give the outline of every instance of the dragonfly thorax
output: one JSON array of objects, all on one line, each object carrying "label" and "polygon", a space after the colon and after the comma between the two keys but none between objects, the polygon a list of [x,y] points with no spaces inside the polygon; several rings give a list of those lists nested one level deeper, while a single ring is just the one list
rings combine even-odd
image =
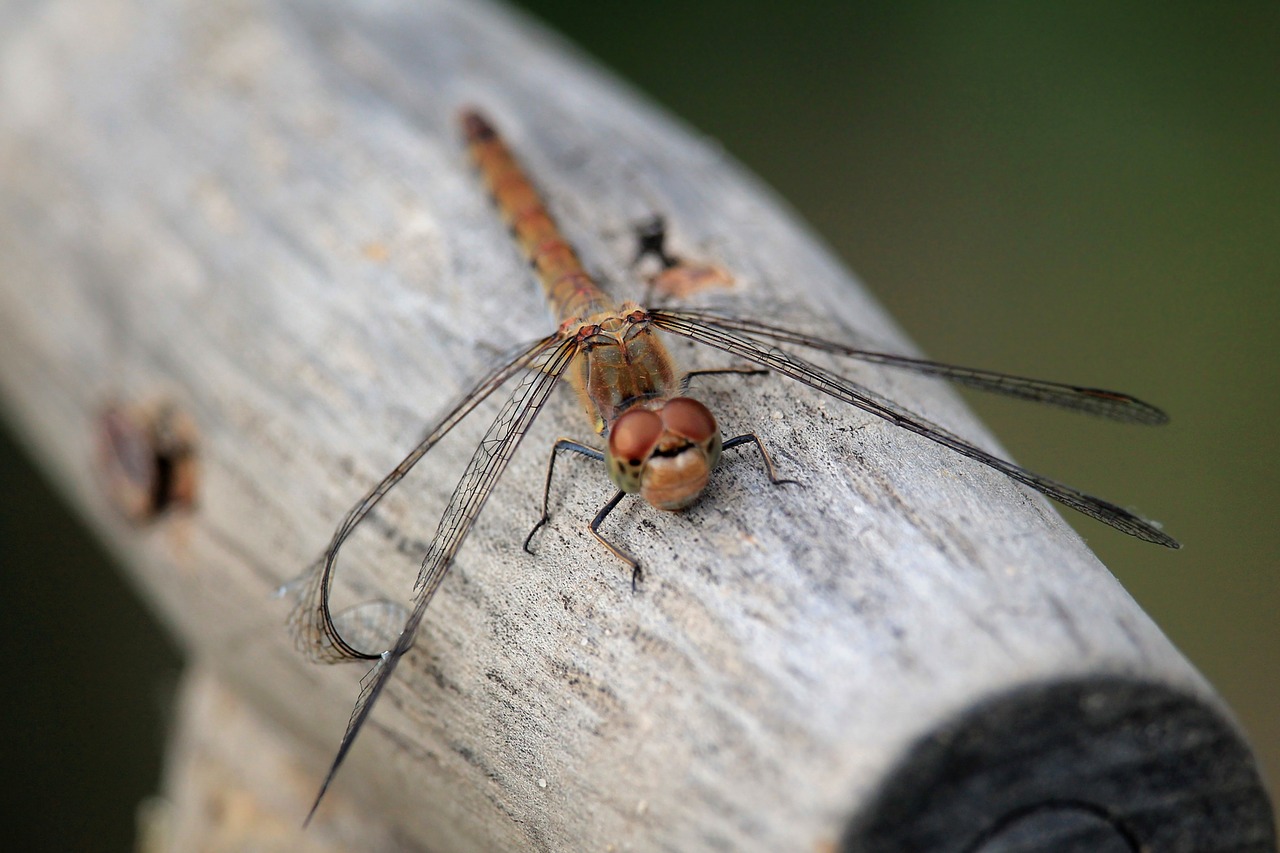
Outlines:
[{"label": "dragonfly thorax", "polygon": [[617,418],[610,431],[606,459],[611,479],[625,493],[639,493],[649,503],[659,509],[678,510],[688,506],[700,495],[720,457],[722,442],[720,431],[713,415],[702,403],[686,396],[656,402],[650,401],[630,409]]}]

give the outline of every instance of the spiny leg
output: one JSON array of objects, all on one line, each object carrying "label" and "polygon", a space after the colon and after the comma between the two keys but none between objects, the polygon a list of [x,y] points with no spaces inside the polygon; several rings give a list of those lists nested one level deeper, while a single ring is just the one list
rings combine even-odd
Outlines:
[{"label": "spiny leg", "polygon": [[680,383],[681,393],[687,393],[691,382],[696,377],[709,375],[724,374],[751,376],[764,375],[772,372],[767,369],[748,366],[724,367],[703,369],[691,371],[685,374]]},{"label": "spiny leg", "polygon": [[632,571],[632,591],[635,592],[639,581],[642,576],[642,572],[639,562],[626,551],[610,541],[599,532],[598,528],[611,511],[615,508],[627,494],[620,489],[600,510],[587,527],[599,542],[630,567]]},{"label": "spiny leg", "polygon": [[776,469],[770,455],[757,434],[753,433],[746,433],[727,440],[723,444],[723,449],[730,449],[748,443],[754,443],[758,450],[765,465],[769,478],[774,485],[793,484],[798,484],[798,480],[782,479],[778,477]]},{"label": "spiny leg", "polygon": [[569,450],[597,460],[604,460],[603,452],[567,438],[560,438],[556,442],[550,455],[546,478],[545,482],[541,516],[530,531],[523,544],[524,551],[533,554],[529,544],[541,527],[549,521],[549,494],[552,482],[555,462],[558,453],[564,450]]},{"label": "spiny leg", "polygon": [[[547,476],[544,487],[543,514],[526,539],[523,547],[528,553],[533,553],[529,547],[530,542],[539,529],[549,520],[548,504],[556,454],[563,450],[570,450],[601,461],[605,455],[600,451],[572,440],[562,438],[556,442],[550,457]],[[629,566],[632,572],[632,588],[634,593],[642,573],[638,561],[626,551],[610,541],[600,533],[598,529],[608,515],[627,494],[619,490],[600,510],[587,527],[595,538],[611,552]]]},{"label": "spiny leg", "polygon": [[[626,551],[612,542],[599,532],[599,527],[608,515],[627,494],[619,490],[601,509],[589,525],[589,530],[601,544],[630,567],[632,571],[632,588],[634,593],[643,574],[639,561]],[[756,433],[748,433],[727,440],[723,445],[723,449],[730,449],[748,443],[753,443],[760,453],[771,482],[776,485],[795,484],[797,481],[779,477],[771,457]]]},{"label": "spiny leg", "polygon": [[[540,528],[549,521],[549,494],[553,478],[555,461],[561,451],[572,451],[597,460],[604,460],[603,452],[568,438],[560,438],[555,444],[549,458],[547,476],[544,485],[543,508],[541,516],[525,540],[523,549],[532,554],[530,547],[531,540]],[[632,571],[632,587],[634,592],[642,573],[638,561],[623,549],[611,542],[600,533],[598,529],[608,515],[627,494],[619,490],[601,509],[587,527],[595,538],[611,552],[629,566]]]}]

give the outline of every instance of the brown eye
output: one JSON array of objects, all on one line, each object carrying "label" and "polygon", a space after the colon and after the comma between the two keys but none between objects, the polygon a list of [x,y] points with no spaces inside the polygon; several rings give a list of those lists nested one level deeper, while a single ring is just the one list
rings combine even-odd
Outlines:
[{"label": "brown eye", "polygon": [[695,444],[700,444],[708,440],[717,432],[718,428],[714,417],[704,404],[685,396],[668,401],[661,411],[661,420],[669,431],[686,439]]},{"label": "brown eye", "polygon": [[613,426],[609,439],[610,455],[617,460],[622,460],[632,465],[638,465],[649,456],[662,435],[663,419],[649,410],[634,409],[621,415]]}]

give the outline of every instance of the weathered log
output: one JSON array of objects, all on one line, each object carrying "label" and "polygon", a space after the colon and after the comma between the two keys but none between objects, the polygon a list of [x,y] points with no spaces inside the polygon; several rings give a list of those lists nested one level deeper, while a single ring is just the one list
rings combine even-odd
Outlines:
[{"label": "weathered log", "polygon": [[[534,558],[519,547],[537,512],[547,446],[559,434],[591,435],[568,396],[549,405],[431,607],[425,627],[307,835],[295,835],[357,691],[354,669],[314,667],[293,650],[282,624],[289,606],[271,594],[313,560],[344,509],[412,445],[416,432],[503,349],[551,330],[544,307],[468,169],[453,120],[461,104],[478,103],[501,125],[593,271],[637,296],[635,224],[661,214],[671,226],[674,251],[730,270],[733,288],[696,297],[840,338],[911,350],[887,317],[768,195],[713,147],[693,138],[529,24],[475,2],[201,4],[150,0],[56,0],[0,10],[0,386],[14,422],[70,497],[117,552],[196,661],[154,843],[181,845],[220,826],[230,848],[261,837],[289,846],[460,849],[1068,849],[1275,849],[1269,806],[1248,749],[1216,696],[1044,500],[984,468],[779,378],[707,379],[704,390],[728,430],[757,430],[796,487],[772,488],[753,459],[730,460],[697,507],[675,516],[628,504],[610,519],[611,535],[646,564],[640,589],[582,527],[611,490],[601,471],[567,462]],[[442,508],[483,416],[428,462],[376,519],[339,581],[346,597],[408,596],[414,560]],[[104,404],[163,400],[192,423],[195,436],[110,480],[92,464]],[[857,367],[868,384],[987,448],[999,448],[951,394],[928,380]],[[194,446],[195,508],[172,507],[148,522],[147,499],[180,503],[173,467]],[[134,495],[132,523],[118,513],[120,476],[163,485]],[[245,791],[211,810],[211,792]],[[692,365],[721,361],[678,349]]]}]

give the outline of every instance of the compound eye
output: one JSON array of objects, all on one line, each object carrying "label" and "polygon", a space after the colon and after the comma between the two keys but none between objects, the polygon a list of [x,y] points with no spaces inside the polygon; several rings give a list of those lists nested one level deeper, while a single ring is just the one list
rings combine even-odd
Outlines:
[{"label": "compound eye", "polygon": [[609,439],[609,452],[613,459],[630,466],[639,466],[650,456],[662,435],[664,420],[650,410],[635,409],[625,413],[617,419],[612,428]]},{"label": "compound eye", "polygon": [[695,444],[703,444],[714,436],[719,431],[715,418],[705,405],[691,398],[680,397],[669,400],[661,410],[661,420],[669,431],[686,439]]}]

